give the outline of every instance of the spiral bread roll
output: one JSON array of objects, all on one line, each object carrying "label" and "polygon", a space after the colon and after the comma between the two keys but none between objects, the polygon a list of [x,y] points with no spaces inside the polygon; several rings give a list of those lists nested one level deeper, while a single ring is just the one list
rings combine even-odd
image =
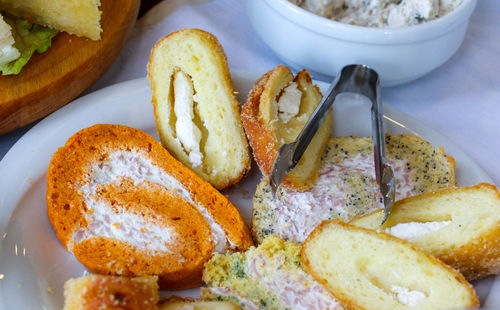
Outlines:
[{"label": "spiral bread roll", "polygon": [[[310,189],[306,191],[280,188],[276,200],[272,195],[268,179],[263,177],[255,193],[252,204],[252,232],[256,242],[260,242],[266,235],[275,234],[284,239],[296,242],[303,242],[312,230],[324,220],[335,218],[350,221],[353,217],[371,212],[384,206],[375,177],[372,140],[367,137],[346,136],[331,138],[322,157],[318,177]],[[442,147],[435,148],[428,142],[416,136],[410,135],[394,135],[386,134],[387,161],[394,171],[397,200],[425,192],[455,186],[454,162],[452,158],[446,155]]]},{"label": "spiral bread roll", "polygon": [[209,33],[196,29],[184,29],[173,33],[162,39],[153,47],[148,66],[148,75],[152,92],[152,98],[157,128],[162,144],[180,161],[218,189],[223,189],[237,183],[250,167],[250,156],[247,141],[240,120],[238,103],[233,92],[232,83],[224,52],[216,38]]},{"label": "spiral bread roll", "polygon": [[220,193],[175,159],[153,138],[140,130],[118,125],[96,125],[80,131],[73,136],[54,154],[49,167],[47,178],[47,193],[48,217],[62,245],[90,270],[97,273],[123,276],[158,275],[160,287],[173,289],[200,286],[203,265],[211,256],[213,252],[224,252],[228,250],[243,250],[252,245],[249,229],[235,207]]},{"label": "spiral bread roll", "polygon": [[306,271],[310,273],[343,303],[348,309],[461,309],[479,307],[479,301],[472,287],[461,274],[426,252],[410,243],[389,235],[358,227],[337,220],[325,221],[310,234],[303,246],[301,252],[302,263]]},{"label": "spiral bread roll", "polygon": [[[284,144],[294,142],[311,115],[322,99],[322,95],[318,87],[312,84],[312,78],[306,70],[299,71],[295,78],[288,67],[281,65],[268,72],[257,81],[250,93],[247,101],[242,108],[241,118],[257,163],[263,175],[269,176],[279,148]],[[306,190],[312,185],[317,176],[321,156],[317,156],[324,152],[331,128],[333,117],[332,110],[325,117],[321,126],[295,168],[283,179],[282,186],[299,190]]]},{"label": "spiral bread roll", "polygon": [[404,199],[395,203],[390,216],[384,224],[380,226],[383,215],[381,210],[353,219],[351,224],[361,227],[378,230],[409,241],[432,254],[459,271],[469,280],[474,280],[490,275],[500,273],[500,193],[494,185],[483,183],[472,187],[452,188],[435,191]]},{"label": "spiral bread roll", "polygon": [[135,278],[131,278],[116,276],[94,275],[90,275],[84,277],[72,279],[65,282],[64,287],[64,294],[65,302],[63,310],[85,310],[108,309],[147,310],[157,310],[157,304],[159,297],[157,278],[152,276],[143,276]]}]

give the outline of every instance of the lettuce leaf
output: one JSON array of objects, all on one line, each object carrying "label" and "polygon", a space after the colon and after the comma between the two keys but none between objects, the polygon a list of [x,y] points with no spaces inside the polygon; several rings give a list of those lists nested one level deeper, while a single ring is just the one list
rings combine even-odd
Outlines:
[{"label": "lettuce leaf", "polygon": [[19,73],[32,56],[35,51],[38,53],[44,53],[51,45],[51,40],[58,32],[58,30],[32,23],[22,19],[16,19],[8,17],[4,17],[5,21],[12,27],[12,31],[15,41],[14,45],[19,51],[21,53],[20,57],[13,61],[2,65],[0,65],[0,70],[3,75],[14,75]]}]

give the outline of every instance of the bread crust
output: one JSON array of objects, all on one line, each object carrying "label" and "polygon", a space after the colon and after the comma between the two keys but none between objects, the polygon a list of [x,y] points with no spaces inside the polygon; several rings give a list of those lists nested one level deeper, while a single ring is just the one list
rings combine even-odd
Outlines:
[{"label": "bread crust", "polygon": [[159,300],[157,278],[150,276],[145,276],[134,278],[98,275],[91,275],[83,277],[67,280],[64,286],[65,303],[64,310],[83,310],[106,309],[152,310],[157,310],[156,304]]},{"label": "bread crust", "polygon": [[362,306],[355,300],[351,299],[343,293],[333,290],[325,279],[319,274],[315,272],[311,266],[308,253],[310,240],[315,239],[319,235],[330,225],[338,225],[346,229],[354,231],[363,232],[375,236],[379,239],[402,244],[417,252],[435,265],[438,265],[452,275],[467,291],[470,298],[468,308],[474,308],[480,306],[479,300],[471,284],[458,272],[438,259],[424,251],[420,248],[408,242],[385,233],[378,233],[372,230],[359,227],[349,224],[337,219],[324,221],[308,236],[301,249],[301,261],[304,269],[333,294],[346,308],[351,309],[367,310],[371,309]]},{"label": "bread crust", "polygon": [[125,177],[119,184],[109,184],[100,187],[100,199],[119,205],[129,211],[162,227],[167,227],[177,233],[173,235],[172,243],[177,244],[173,253],[148,254],[123,241],[99,236],[77,242],[73,238],[79,229],[89,229],[89,223],[86,218],[86,214],[91,214],[81,191],[81,186],[90,182],[90,173],[92,166],[103,161],[113,151],[138,152],[179,182],[190,194],[191,198],[195,204],[203,207],[211,217],[222,229],[236,250],[244,250],[253,244],[248,227],[235,207],[221,194],[210,185],[173,158],[159,143],[146,133],[126,126],[101,124],[81,130],[70,138],[53,156],[47,174],[47,211],[49,219],[59,240],[66,249],[73,252],[78,260],[91,270],[103,274],[135,276],[148,274],[158,275],[161,288],[178,289],[200,285],[203,265],[211,256],[215,245],[212,239],[210,226],[195,206],[158,184],[150,182],[135,184]]},{"label": "bread crust", "polygon": [[[441,260],[459,271],[470,281],[479,279],[489,275],[500,274],[500,215],[496,221],[487,232],[469,240],[464,244],[458,247],[453,247],[447,248],[440,253],[431,253]],[[458,188],[449,188],[430,192],[416,196],[409,197],[395,203],[393,210],[398,210],[399,205],[412,204],[418,205],[424,207],[427,201],[431,202],[434,199],[456,193],[479,192],[489,192],[495,196],[497,203],[500,207],[500,192],[496,186],[488,183],[481,183],[474,186]],[[359,222],[382,211],[376,211],[354,219],[351,224],[355,225]]]},{"label": "bread crust", "polygon": [[[279,64],[278,67],[265,73],[262,77],[258,79],[248,96],[247,102],[243,105],[241,113],[241,119],[256,161],[263,175],[269,176],[280,146],[284,143],[288,143],[293,141],[281,141],[272,125],[276,120],[271,119],[261,111],[264,105],[272,104],[275,98],[271,98],[273,93],[271,89],[284,86],[278,84],[283,82],[285,77],[282,75],[288,75],[292,82],[302,81],[312,87],[305,90],[318,97],[316,107],[322,95],[318,87],[312,84],[312,79],[309,73],[305,70],[300,70],[294,78],[289,68]],[[282,182],[281,186],[298,190],[307,190],[314,182],[318,174],[318,168],[321,157],[317,154],[322,154],[325,149],[329,134],[333,117],[331,111],[324,119],[324,123],[314,138],[320,145],[319,149],[316,154],[305,154],[294,170],[287,175]],[[305,161],[305,156],[317,156],[309,163],[315,171],[309,172],[310,176],[306,178],[302,175],[307,173],[298,169]],[[304,112],[308,115],[312,114],[313,110]]]},{"label": "bread crust", "polygon": [[[244,177],[251,167],[251,160],[248,143],[239,117],[239,104],[234,94],[232,81],[227,63],[227,57],[221,45],[215,36],[205,31],[198,29],[183,29],[172,33],[160,39],[155,45],[152,50],[150,59],[147,66],[148,76],[152,94],[152,102],[158,132],[161,142],[172,154],[178,160],[189,166],[189,161],[183,152],[176,145],[174,140],[168,133],[161,130],[162,119],[159,110],[160,101],[158,84],[155,80],[159,79],[155,71],[155,63],[152,58],[156,53],[160,53],[162,47],[171,41],[181,40],[185,37],[193,36],[202,39],[210,48],[213,54],[213,58],[216,62],[216,65],[222,74],[218,77],[223,81],[219,86],[224,88],[230,104],[226,108],[231,109],[232,113],[237,119],[233,124],[237,127],[231,132],[227,132],[226,135],[238,135],[241,142],[241,153],[245,154],[240,166],[239,171],[235,174],[222,180],[216,180],[208,173],[199,167],[193,169],[199,176],[210,183],[219,190],[223,190],[237,183]],[[179,59],[184,56],[179,55]],[[160,85],[161,88],[166,85]]]}]

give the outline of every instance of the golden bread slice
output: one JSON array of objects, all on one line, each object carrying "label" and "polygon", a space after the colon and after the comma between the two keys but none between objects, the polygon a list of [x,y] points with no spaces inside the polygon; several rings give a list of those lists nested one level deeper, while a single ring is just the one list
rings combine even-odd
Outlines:
[{"label": "golden bread slice", "polygon": [[160,310],[237,310],[242,309],[230,301],[208,301],[198,300],[190,298],[182,298],[175,296],[173,296],[161,302],[158,306]]},{"label": "golden bread slice", "polygon": [[[306,70],[300,71],[295,77],[288,67],[281,65],[268,72],[257,81],[250,93],[247,101],[242,109],[241,118],[257,163],[261,171],[265,176],[269,176],[279,148],[284,144],[294,142],[298,135],[321,100],[322,95],[318,87],[312,84],[312,78]],[[333,117],[332,111],[330,111],[296,167],[288,174],[282,182],[282,186],[299,190],[306,190],[312,185],[317,177],[321,156],[324,151],[330,133]]]},{"label": "golden bread slice", "polygon": [[[254,195],[252,206],[252,232],[256,242],[260,242],[266,235],[275,234],[284,239],[296,242],[303,242],[312,230],[324,220],[335,218],[350,221],[353,217],[371,212],[384,206],[375,177],[372,140],[367,137],[346,136],[330,138],[320,164],[319,176],[309,190],[303,191],[280,188],[276,199],[272,196],[268,178],[263,177]],[[387,162],[393,167],[396,187],[396,200],[398,200],[425,192],[455,186],[454,161],[444,151],[442,147],[435,148],[428,142],[416,136],[410,135],[388,135],[386,137]]]},{"label": "golden bread slice", "polygon": [[101,11],[99,10],[100,0],[7,0],[0,0],[0,11],[6,11],[11,14],[46,26],[80,36],[84,36],[94,40],[99,40],[102,30],[100,25]]},{"label": "golden bread slice", "polygon": [[325,221],[314,230],[304,243],[301,251],[304,268],[318,281],[323,284],[346,306],[351,309],[454,309],[473,308],[479,306],[479,301],[471,285],[456,271],[421,249],[408,242],[383,233],[378,233],[372,230],[357,227],[338,220]]},{"label": "golden bread slice", "polygon": [[162,144],[180,161],[218,189],[223,189],[237,183],[244,175],[250,167],[250,157],[248,145],[241,123],[239,113],[239,105],[235,97],[225,54],[216,37],[204,31],[196,29],[184,29],[170,34],[159,41],[152,50],[148,66],[148,75],[151,87],[157,128]]},{"label": "golden bread slice", "polygon": [[234,253],[229,255],[215,254],[211,260],[206,264],[203,274],[203,280],[209,286],[202,288],[200,295],[204,300],[230,300],[245,309],[266,309],[283,310],[287,309],[334,310],[342,309],[342,305],[336,300],[332,294],[301,268],[300,255],[300,245],[282,240],[274,236],[268,236],[258,248],[252,247],[244,253]]},{"label": "golden bread slice", "polygon": [[382,231],[411,242],[437,257],[460,272],[469,280],[478,279],[490,275],[500,273],[500,193],[494,185],[483,183],[475,186],[458,188],[450,188],[431,192],[408,198],[395,203],[390,216],[383,226],[379,226],[383,217],[383,211],[379,210],[367,215],[353,219],[351,224],[361,227]]},{"label": "golden bread slice", "polygon": [[53,156],[47,173],[47,210],[49,219],[62,245],[76,256],[78,260],[93,272],[104,274],[129,276],[158,275],[161,288],[186,288],[200,285],[203,264],[216,252],[243,250],[252,245],[249,229],[236,209],[227,198],[171,156],[157,141],[142,131],[124,126],[103,124],[84,129],[75,134]]},{"label": "golden bread slice", "polygon": [[158,309],[156,305],[159,299],[159,288],[157,282],[157,278],[152,276],[144,276],[133,278],[115,276],[95,275],[91,275],[68,280],[64,285],[64,295],[65,301],[63,310],[84,310],[107,309],[149,310],[154,310]]}]

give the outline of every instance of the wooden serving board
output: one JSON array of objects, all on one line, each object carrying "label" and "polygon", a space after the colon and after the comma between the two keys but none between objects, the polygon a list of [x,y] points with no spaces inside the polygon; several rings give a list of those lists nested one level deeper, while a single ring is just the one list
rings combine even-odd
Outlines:
[{"label": "wooden serving board", "polygon": [[61,32],[52,41],[52,46],[46,53],[40,54],[35,53],[19,75],[9,76],[0,76],[0,135],[21,127],[45,116],[66,104],[79,95],[102,75],[110,66],[118,55],[132,31],[139,10],[140,0],[101,0],[101,26],[103,30],[100,41],[95,41]]}]

